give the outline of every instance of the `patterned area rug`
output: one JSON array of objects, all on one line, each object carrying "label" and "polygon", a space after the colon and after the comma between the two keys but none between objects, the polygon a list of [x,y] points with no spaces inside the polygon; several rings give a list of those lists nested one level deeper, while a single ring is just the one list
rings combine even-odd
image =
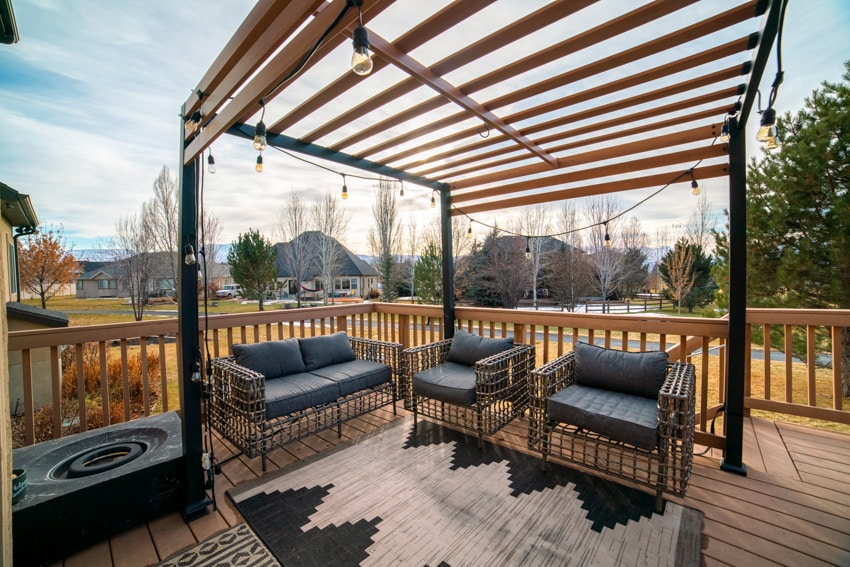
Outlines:
[{"label": "patterned area rug", "polygon": [[409,416],[373,434],[228,491],[243,517],[284,566],[415,565],[421,566],[514,565],[699,566],[702,513],[666,501],[664,514],[655,514],[654,496],[552,463],[548,471],[540,471],[540,459],[486,442],[483,450],[477,449],[475,438],[421,419],[415,432]]},{"label": "patterned area rug", "polygon": [[160,567],[234,567],[238,566],[255,567],[280,567],[278,563],[256,536],[245,524],[239,524],[230,529],[204,541],[175,557],[160,563]]}]

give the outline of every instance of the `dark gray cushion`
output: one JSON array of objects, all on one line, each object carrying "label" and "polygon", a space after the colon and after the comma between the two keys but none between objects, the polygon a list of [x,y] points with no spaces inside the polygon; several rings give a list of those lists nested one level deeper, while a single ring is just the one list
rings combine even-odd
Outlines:
[{"label": "dark gray cushion", "polygon": [[508,350],[514,346],[513,338],[509,337],[500,339],[483,337],[460,330],[456,330],[446,360],[454,363],[472,366],[478,361],[493,355]]},{"label": "dark gray cushion", "polygon": [[347,395],[391,381],[392,377],[392,370],[390,366],[385,364],[366,360],[356,360],[315,369],[310,372],[337,383],[339,387],[341,396]]},{"label": "dark gray cushion", "polygon": [[657,444],[657,401],[645,397],[630,395],[596,388],[573,385],[558,392],[547,400],[547,417],[563,423],[567,423],[646,450],[653,450]]},{"label": "dark gray cushion", "polygon": [[439,365],[414,374],[412,378],[412,384],[413,392],[438,400],[458,405],[471,406],[476,400],[476,392],[475,387],[476,381],[474,369],[466,365],[448,362]]},{"label": "dark gray cushion", "polygon": [[623,393],[657,399],[658,393],[666,378],[668,356],[666,352],[657,351],[645,352],[625,352],[603,348],[579,342],[575,346],[575,372],[576,384],[595,387]]},{"label": "dark gray cushion", "polygon": [[233,344],[233,352],[236,363],[264,375],[268,379],[303,372],[305,367],[297,339],[288,339],[280,341],[270,341],[253,344]]},{"label": "dark gray cushion", "polygon": [[317,368],[355,360],[355,354],[350,345],[346,332],[338,332],[333,334],[299,339],[299,343],[306,370],[311,371]]},{"label": "dark gray cushion", "polygon": [[266,405],[266,418],[270,419],[287,415],[316,406],[335,401],[340,396],[338,383],[334,382],[310,373],[299,373],[266,381],[265,387]]}]

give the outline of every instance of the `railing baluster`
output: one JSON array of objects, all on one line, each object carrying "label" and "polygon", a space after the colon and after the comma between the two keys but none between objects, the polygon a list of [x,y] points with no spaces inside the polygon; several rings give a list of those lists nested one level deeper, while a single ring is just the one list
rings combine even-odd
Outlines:
[{"label": "railing baluster", "polygon": [[[169,412],[168,398],[167,377],[166,360],[165,339],[165,335],[158,335],[158,347],[160,368],[161,380],[161,398],[162,402],[161,407],[161,412]],[[215,338],[214,345],[215,356],[218,357],[218,336],[217,331],[213,334]]]},{"label": "railing baluster", "polygon": [[83,353],[83,344],[77,343],[75,347],[77,374],[77,393],[79,409],[79,420],[80,432],[85,432],[87,429],[86,387],[85,382]]},{"label": "railing baluster", "polygon": [[55,345],[50,347],[51,379],[52,400],[53,412],[53,424],[54,438],[58,438],[62,437],[62,417],[60,409],[62,405],[62,380],[60,352],[59,347]]},{"label": "railing baluster", "polygon": [[833,391],[833,408],[837,410],[843,410],[843,405],[842,370],[842,353],[841,328],[833,325],[831,328],[832,377]]},{"label": "railing baluster", "polygon": [[108,359],[106,347],[106,341],[98,341],[98,350],[100,371],[101,387],[101,394],[103,421],[104,426],[109,426],[111,422],[109,385],[108,378]]},{"label": "railing baluster", "polygon": [[[29,446],[35,442],[35,427],[34,414],[35,412],[32,379],[32,357],[30,348],[22,350],[22,376],[23,380],[25,441]],[[58,411],[61,417],[61,406],[53,407],[54,416]]]},{"label": "railing baluster", "polygon": [[127,339],[121,339],[120,343],[122,376],[123,394],[125,421],[130,421],[131,417],[131,403],[130,388],[128,370],[128,348]]},{"label": "railing baluster", "polygon": [[763,328],[764,340],[764,397],[767,401],[771,399],[771,328],[769,324],[764,324]]},{"label": "railing baluster", "polygon": [[809,406],[816,406],[817,397],[816,396],[816,358],[815,327],[811,325],[806,325],[806,353],[807,375],[807,402]]},{"label": "railing baluster", "polygon": [[790,403],[793,402],[793,387],[792,340],[792,325],[784,325],[785,361],[785,401]]},{"label": "railing baluster", "polygon": [[[150,396],[149,377],[147,355],[147,337],[142,336],[140,339],[140,353],[141,373],[143,389],[143,396],[144,416],[150,416]],[[202,340],[199,344],[203,344]]]}]

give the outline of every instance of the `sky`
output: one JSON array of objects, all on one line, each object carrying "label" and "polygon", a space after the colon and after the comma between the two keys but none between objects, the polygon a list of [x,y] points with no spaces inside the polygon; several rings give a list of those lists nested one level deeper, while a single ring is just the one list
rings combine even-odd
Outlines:
[{"label": "sky", "polygon": [[[43,225],[63,225],[67,243],[77,250],[104,247],[120,216],[136,212],[153,194],[151,186],[164,165],[177,179],[180,107],[253,5],[249,0],[121,0],[12,0],[21,41],[13,46],[0,45],[0,180],[30,197]],[[272,165],[286,169],[287,175],[260,185],[253,170],[254,153],[247,141],[224,135],[212,147],[220,173],[205,178],[205,206],[221,219],[224,244],[253,227],[272,238],[278,210],[287,191],[302,191],[306,195],[340,191],[340,178],[276,153]],[[850,0],[791,0],[787,9],[782,54],[785,77],[775,104],[778,113],[801,110],[805,98],[824,81],[840,81],[850,53]],[[368,254],[367,237],[371,224],[371,182],[349,180],[351,197],[345,205],[350,217],[348,245],[355,253]],[[636,210],[646,232],[687,222],[693,205],[662,199],[651,201]],[[411,199],[399,201],[402,219],[415,219],[420,228],[437,218],[436,211]],[[701,183],[721,226],[727,197],[725,183],[718,179]],[[762,81],[762,94],[768,93],[776,68],[773,54]],[[759,123],[755,112],[747,125],[753,137]],[[640,197],[621,196],[627,206]],[[430,192],[421,189],[419,199],[429,200]],[[244,199],[243,195],[260,195],[260,199]],[[757,144],[751,143],[747,150],[757,152]],[[624,9],[633,4],[623,0]]]}]

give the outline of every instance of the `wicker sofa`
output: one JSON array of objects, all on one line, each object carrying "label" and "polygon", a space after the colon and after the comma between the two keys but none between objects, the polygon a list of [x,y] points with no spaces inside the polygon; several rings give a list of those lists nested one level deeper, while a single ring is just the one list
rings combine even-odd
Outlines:
[{"label": "wicker sofa", "polygon": [[468,430],[477,435],[479,448],[483,446],[482,435],[493,434],[515,418],[524,414],[528,405],[528,380],[535,363],[535,347],[531,345],[515,345],[512,337],[499,339],[482,337],[457,329],[453,338],[405,350],[403,354],[405,370],[403,389],[406,394],[405,406],[414,411],[414,428],[421,415]]},{"label": "wicker sofa", "polygon": [[541,453],[544,467],[549,456],[553,455],[653,489],[656,495],[656,510],[661,511],[663,493],[683,497],[688,485],[693,455],[695,404],[695,373],[693,364],[679,362],[669,363],[665,352],[633,353],[606,349],[579,342],[574,345],[574,351],[551,362],[532,372],[529,447]]},{"label": "wicker sofa", "polygon": [[266,471],[266,456],[271,450],[319,431],[335,427],[339,436],[343,422],[392,403],[394,412],[402,349],[401,344],[351,337],[342,331],[331,335],[238,345],[233,346],[233,356],[213,359],[210,379],[209,408],[212,426],[249,457],[262,456],[262,468]]}]

